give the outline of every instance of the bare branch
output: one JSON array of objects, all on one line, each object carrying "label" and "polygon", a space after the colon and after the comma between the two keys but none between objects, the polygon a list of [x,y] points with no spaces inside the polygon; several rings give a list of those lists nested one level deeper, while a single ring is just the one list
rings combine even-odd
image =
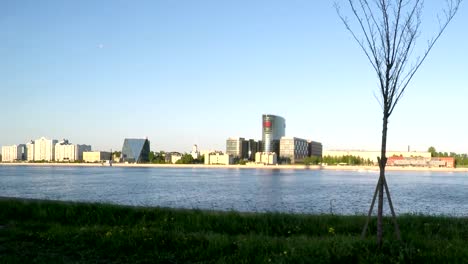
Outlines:
[{"label": "bare branch", "polygon": [[[387,134],[389,118],[403,95],[410,82],[442,34],[457,12],[462,0],[445,0],[447,5],[443,10],[444,20],[438,16],[439,28],[434,37],[429,40],[426,48],[420,56],[413,56],[417,40],[421,32],[421,19],[424,0],[348,0],[351,12],[357,22],[357,29],[353,29],[348,21],[341,12],[339,6],[335,2],[335,7],[339,16],[346,27],[361,48],[376,72],[379,80],[380,99],[374,94],[382,109],[383,115],[381,156],[379,159],[380,175],[375,194],[379,196],[378,207],[377,240],[379,246],[382,246],[383,230],[382,218],[383,206],[383,183],[385,183],[386,148],[387,140]],[[362,34],[362,40],[359,36],[358,31]],[[387,194],[389,198],[388,186],[386,187]],[[390,198],[389,205],[393,208]],[[397,231],[398,227],[394,218]],[[395,216],[392,208],[392,215]],[[372,202],[371,209],[374,207]]]}]

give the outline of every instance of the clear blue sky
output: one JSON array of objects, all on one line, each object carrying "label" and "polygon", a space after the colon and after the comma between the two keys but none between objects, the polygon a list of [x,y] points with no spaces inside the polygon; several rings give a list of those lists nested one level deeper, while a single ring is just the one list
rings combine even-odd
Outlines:
[{"label": "clear blue sky", "polygon": [[[261,139],[261,115],[265,113],[281,115],[287,119],[286,135],[321,141],[326,149],[380,149],[381,110],[373,94],[377,89],[377,79],[365,57],[336,15],[331,1],[248,1],[186,0],[126,1],[110,0],[50,1],[2,0],[0,4],[0,88],[2,113],[0,117],[0,145],[18,144],[44,136],[58,139],[67,138],[73,143],[90,144],[97,150],[121,149],[125,137],[149,137],[152,150],[189,151],[194,143],[202,149],[225,149],[225,139],[231,136]],[[468,6],[464,4],[414,79],[390,120],[388,144],[390,150],[424,150],[433,145],[440,151],[468,153],[468,124],[466,120],[468,93],[468,33]]]}]

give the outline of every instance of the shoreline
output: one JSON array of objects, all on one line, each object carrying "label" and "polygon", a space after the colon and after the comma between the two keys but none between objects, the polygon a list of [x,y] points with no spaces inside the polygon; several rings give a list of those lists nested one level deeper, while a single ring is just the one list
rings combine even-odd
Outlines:
[{"label": "shoreline", "polygon": [[[341,166],[333,165],[329,166],[315,165],[261,165],[257,164],[243,165],[216,165],[194,164],[136,164],[114,163],[113,162],[112,167],[135,168],[181,168],[204,169],[263,169],[294,170],[323,170],[346,171],[356,171],[379,172],[379,166]],[[45,166],[58,167],[109,167],[109,165],[105,163],[27,163],[0,163],[0,166],[40,166],[47,167]],[[422,172],[468,172],[468,168],[445,168],[423,167],[403,167],[387,166],[385,171]]]}]

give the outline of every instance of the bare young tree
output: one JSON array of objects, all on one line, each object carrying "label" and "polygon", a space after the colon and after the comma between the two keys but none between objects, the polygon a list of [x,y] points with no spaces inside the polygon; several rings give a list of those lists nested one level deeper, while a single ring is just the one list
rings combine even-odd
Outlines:
[{"label": "bare young tree", "polygon": [[417,39],[421,33],[422,15],[424,0],[348,0],[351,13],[355,23],[351,24],[347,17],[341,12],[340,5],[335,1],[336,11],[347,29],[357,42],[375,71],[379,81],[379,96],[376,96],[382,108],[383,117],[381,145],[381,155],[378,159],[380,174],[368,215],[367,221],[361,235],[365,236],[377,195],[378,197],[377,233],[377,243],[381,247],[383,234],[383,196],[385,190],[395,227],[396,236],[401,239],[393,205],[385,176],[388,121],[390,117],[413,77],[424,61],[435,44],[457,12],[462,0],[444,0],[445,7],[438,17],[439,27],[433,36],[427,42],[427,46],[421,51],[415,49]]}]

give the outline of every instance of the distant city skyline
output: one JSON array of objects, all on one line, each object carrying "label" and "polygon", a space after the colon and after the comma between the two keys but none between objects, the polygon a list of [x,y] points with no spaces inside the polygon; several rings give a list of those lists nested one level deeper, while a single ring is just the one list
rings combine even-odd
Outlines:
[{"label": "distant city skyline", "polygon": [[[149,138],[152,150],[189,152],[194,143],[201,149],[223,150],[228,137],[262,138],[261,114],[279,115],[287,120],[286,136],[294,136],[322,142],[324,149],[355,149],[376,150],[380,149],[381,111],[373,93],[378,92],[375,74],[360,49],[341,23],[330,1],[242,1],[229,2],[209,0],[199,1],[96,1],[86,0],[75,2],[53,0],[37,1],[6,1],[0,2],[0,92],[2,99],[0,146],[23,144],[43,136],[52,139],[66,138],[77,144],[88,144],[97,150],[121,150],[124,138]],[[419,71],[390,119],[388,150],[412,150],[425,151],[433,145],[438,151],[468,153],[468,125],[464,120],[468,78],[468,38],[465,27],[468,22],[468,6],[464,4]],[[425,37],[434,31],[434,14],[438,3],[426,1],[419,49],[424,48]]]}]

